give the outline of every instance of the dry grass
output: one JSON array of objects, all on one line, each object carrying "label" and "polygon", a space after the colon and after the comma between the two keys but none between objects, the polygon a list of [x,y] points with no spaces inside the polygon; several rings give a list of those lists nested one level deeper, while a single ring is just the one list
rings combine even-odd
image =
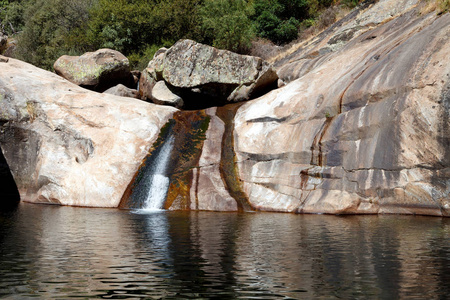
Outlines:
[{"label": "dry grass", "polygon": [[450,0],[422,0],[423,4],[423,5],[420,10],[421,15],[422,14],[427,14],[436,11],[437,14],[441,14],[450,11]]},{"label": "dry grass", "polygon": [[282,48],[282,47],[276,45],[272,42],[271,41],[266,39],[259,38],[253,41],[250,50],[250,55],[260,57],[265,60],[269,60],[271,57],[275,57],[279,53]]},{"label": "dry grass", "polygon": [[319,34],[330,26],[344,17],[352,10],[346,6],[337,5],[328,8],[322,12],[319,16],[314,22],[312,26],[300,28],[298,38],[292,42],[286,45],[281,49],[279,49],[275,56],[272,56],[267,59],[269,62],[273,63],[282,59],[286,57],[295,52],[301,48],[307,45]]},{"label": "dry grass", "polygon": [[[344,5],[335,5],[323,11],[321,15],[315,20],[312,26],[305,28],[300,28],[299,35],[297,39],[275,52],[270,53],[276,55],[270,56],[267,60],[272,63],[279,61],[311,43],[317,35],[318,35],[331,25],[346,16],[352,10]],[[450,0],[421,0],[420,14],[427,14],[434,11],[439,15],[450,11]],[[383,22],[385,22],[392,19],[388,19]],[[335,2],[339,4],[339,1]]]}]

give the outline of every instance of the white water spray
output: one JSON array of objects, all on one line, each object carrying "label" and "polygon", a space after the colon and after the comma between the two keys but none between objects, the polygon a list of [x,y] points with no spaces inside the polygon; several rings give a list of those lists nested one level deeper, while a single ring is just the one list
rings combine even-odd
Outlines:
[{"label": "white water spray", "polygon": [[153,211],[162,209],[167,196],[170,180],[167,174],[167,169],[170,161],[170,157],[172,150],[174,142],[173,134],[162,146],[155,160],[153,174],[150,175],[146,184],[148,187],[148,192],[146,196],[143,209]]}]

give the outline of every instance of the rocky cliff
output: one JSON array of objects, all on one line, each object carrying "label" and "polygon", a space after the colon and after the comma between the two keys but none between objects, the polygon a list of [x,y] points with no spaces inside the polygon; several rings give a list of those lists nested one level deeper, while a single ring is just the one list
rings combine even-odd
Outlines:
[{"label": "rocky cliff", "polygon": [[0,145],[13,175],[23,201],[81,206],[117,207],[125,189],[154,141],[157,139],[160,129],[172,115],[175,109],[163,106],[158,106],[132,99],[88,91],[53,74],[17,60],[2,58],[0,62]]},{"label": "rocky cliff", "polygon": [[24,201],[48,202],[72,205],[134,208],[133,190],[144,168],[167,138],[169,126],[175,141],[170,160],[170,184],[165,208],[230,211],[243,210],[258,210],[305,213],[400,213],[448,216],[450,212],[450,49],[450,14],[424,13],[422,2],[411,0],[369,1],[321,34],[298,46],[296,50],[275,62],[282,87],[257,99],[242,103],[193,111],[180,111],[174,108],[146,103],[141,101],[87,91],[49,73],[12,59],[0,61],[0,119],[2,127],[0,143]]},{"label": "rocky cliff", "polygon": [[435,13],[421,16],[417,1],[379,1],[354,19],[342,24],[311,46],[293,54],[280,70],[280,75],[290,84],[240,108],[235,118],[235,148],[240,179],[251,204],[257,209],[319,213],[410,213],[448,215],[450,211],[450,133],[449,129],[450,67],[448,60],[450,53],[450,14],[438,17]]}]

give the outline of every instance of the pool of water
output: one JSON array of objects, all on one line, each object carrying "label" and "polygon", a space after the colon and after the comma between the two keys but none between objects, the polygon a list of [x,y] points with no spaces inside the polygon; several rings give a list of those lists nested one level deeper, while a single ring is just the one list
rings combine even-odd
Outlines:
[{"label": "pool of water", "polygon": [[109,209],[95,209],[22,204],[17,207],[0,213],[0,297],[8,299],[48,298],[163,299],[386,299],[443,299],[450,296],[450,219],[413,216],[339,216],[260,213],[167,212],[169,211],[137,212]]}]

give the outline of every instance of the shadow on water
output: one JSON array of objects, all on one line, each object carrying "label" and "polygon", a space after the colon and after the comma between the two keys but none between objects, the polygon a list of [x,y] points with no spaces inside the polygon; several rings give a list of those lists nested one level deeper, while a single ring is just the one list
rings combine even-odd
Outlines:
[{"label": "shadow on water", "polygon": [[3,211],[13,210],[16,209],[18,204],[19,204],[20,198],[19,192],[8,165],[2,151],[0,149],[0,180],[1,184],[0,197],[0,210]]},{"label": "shadow on water", "polygon": [[365,299],[421,299],[425,298],[444,299],[450,292],[450,246],[448,242],[450,227],[450,219],[403,216],[350,216],[346,217],[263,213],[218,213],[171,211],[138,212],[110,209],[88,209],[35,205],[22,203],[14,214],[0,214],[0,297],[28,298],[33,297],[49,298],[160,299]]}]

